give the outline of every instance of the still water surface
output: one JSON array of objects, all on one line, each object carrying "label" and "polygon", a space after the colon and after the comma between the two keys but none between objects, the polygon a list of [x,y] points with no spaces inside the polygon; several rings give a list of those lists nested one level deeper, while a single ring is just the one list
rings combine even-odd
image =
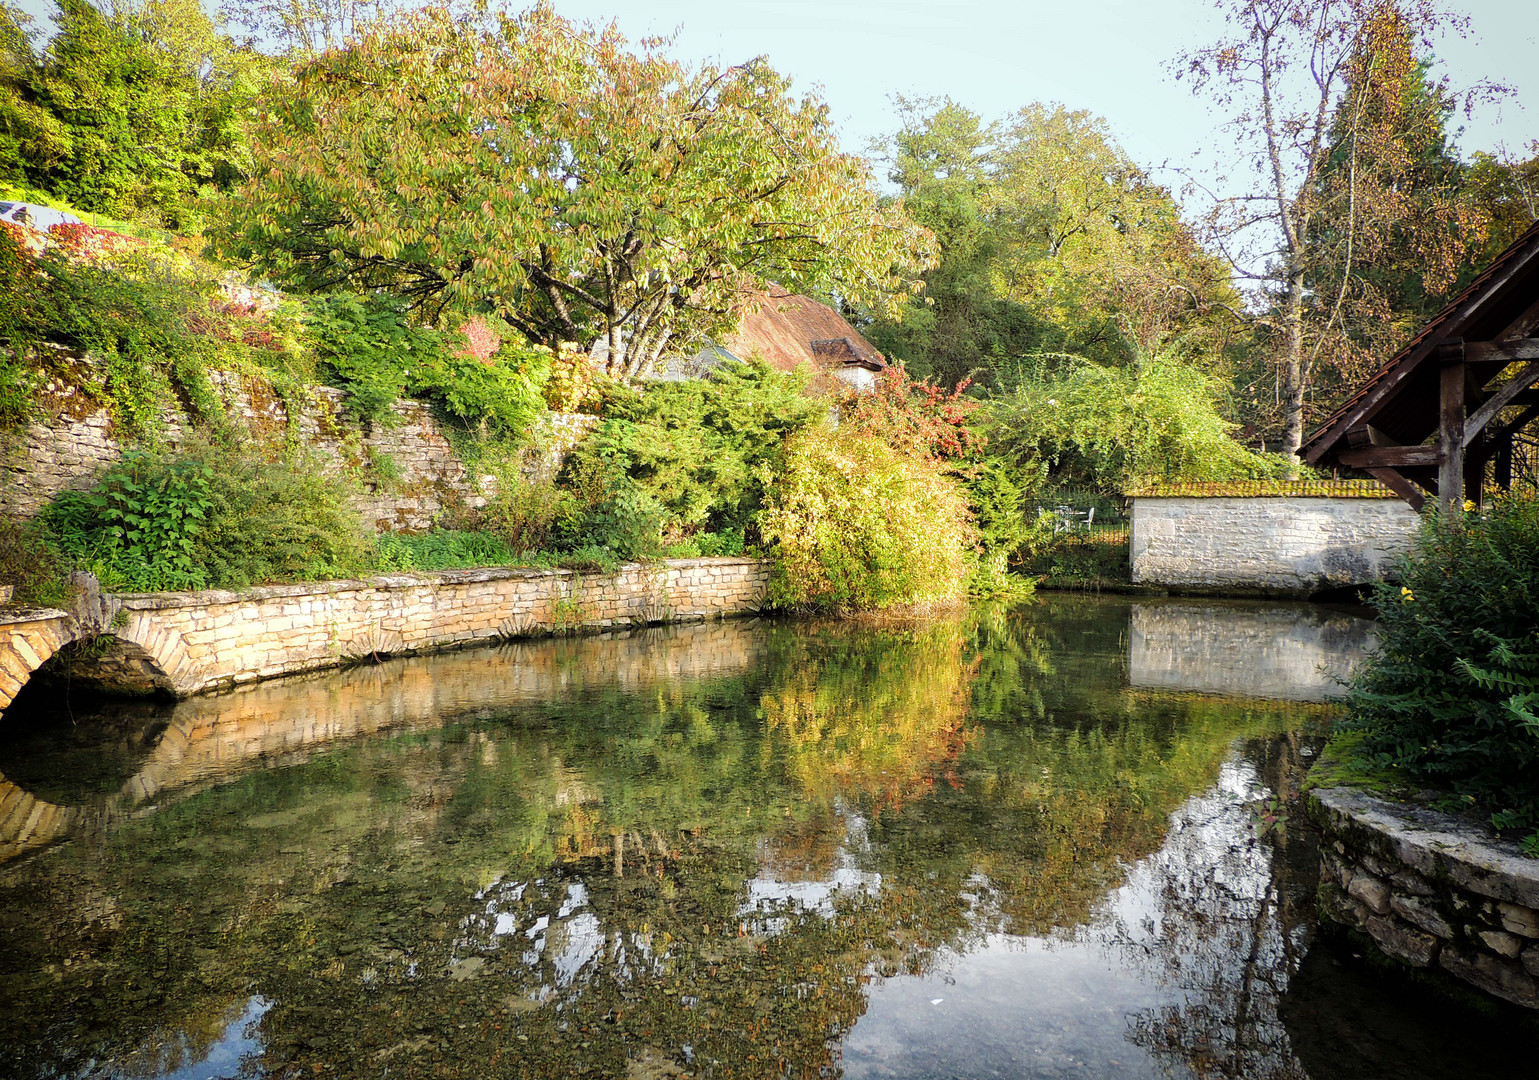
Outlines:
[{"label": "still water surface", "polygon": [[1313,932],[1314,841],[1290,804],[1331,714],[1332,678],[1370,645],[1368,623],[1307,607],[1056,599],[1017,608],[894,626],[750,622],[665,629],[406,660],[168,705],[71,706],[58,691],[16,703],[0,732],[0,1077],[230,1077],[1228,1077],[1269,1078],[1533,1076],[1534,1037],[1416,1001]]}]

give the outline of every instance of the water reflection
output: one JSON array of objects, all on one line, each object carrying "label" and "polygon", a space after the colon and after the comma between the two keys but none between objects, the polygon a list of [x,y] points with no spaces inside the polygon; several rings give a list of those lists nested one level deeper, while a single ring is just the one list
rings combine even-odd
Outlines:
[{"label": "water reflection", "polygon": [[[1306,841],[1292,832],[1256,831],[1256,803],[1292,790],[1327,706],[1234,700],[1129,688],[1129,606],[1078,599],[900,627],[768,623],[728,628],[719,651],[674,630],[638,643],[542,643],[518,659],[472,653],[300,683],[296,694],[334,694],[335,705],[278,706],[270,724],[317,723],[321,743],[273,743],[255,713],[213,754],[93,832],[0,868],[0,1076],[156,1076],[204,1059],[205,1075],[761,1077],[923,1075],[1305,1075],[1277,1005],[1308,945]],[[36,735],[23,742],[32,776],[68,788],[46,765],[82,751]],[[644,677],[639,673],[658,647],[674,658]],[[0,762],[18,776],[16,743]],[[418,697],[381,691],[411,681]]]},{"label": "water reflection", "polygon": [[1302,604],[1162,601],[1132,605],[1129,641],[1129,676],[1133,686],[1225,695],[1307,701],[1337,699],[1344,691],[1343,681],[1361,663],[1374,643],[1370,623],[1350,612]]}]

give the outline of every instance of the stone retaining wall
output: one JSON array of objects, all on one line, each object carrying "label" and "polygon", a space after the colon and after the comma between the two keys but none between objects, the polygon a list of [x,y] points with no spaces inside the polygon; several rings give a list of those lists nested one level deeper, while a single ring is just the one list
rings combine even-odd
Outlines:
[{"label": "stone retaining wall", "polygon": [[586,574],[568,570],[484,569],[263,587],[241,592],[102,594],[82,602],[81,612],[23,612],[0,620],[0,709],[8,704],[27,676],[67,641],[111,636],[118,643],[98,657],[82,656],[72,661],[71,678],[123,684],[123,672],[139,664],[145,683],[179,696],[344,663],[351,659],[422,652],[537,634],[714,618],[757,611],[770,575],[770,564],[762,560],[727,558],[678,560],[623,567],[615,574]]},{"label": "stone retaining wall", "polygon": [[[284,443],[292,437],[326,461],[356,475],[365,492],[356,505],[365,522],[380,531],[427,529],[446,509],[480,506],[495,491],[494,477],[469,475],[428,406],[413,400],[396,401],[387,420],[362,425],[344,415],[344,392],[325,386],[308,386],[293,400],[294,411],[263,379],[216,371],[210,377],[228,412],[259,444]],[[86,490],[131,445],[107,411],[79,388],[90,383],[91,360],[61,353],[51,361],[56,370],[39,395],[48,412],[9,439],[0,455],[0,511],[30,518],[63,490]],[[597,424],[597,418],[579,414],[550,413],[532,433],[524,470],[529,479],[548,479],[558,471],[568,452]],[[160,436],[173,448],[181,442],[191,422],[179,402],[166,402],[157,421]]]},{"label": "stone retaining wall", "polygon": [[1419,516],[1404,502],[1391,498],[1280,497],[1139,497],[1132,499],[1131,538],[1131,576],[1134,583],[1198,589],[1255,591],[1276,594],[1305,595],[1325,589],[1381,580],[1393,559],[1405,550],[1419,525]]},{"label": "stone retaining wall", "polygon": [[1496,839],[1482,828],[1450,815],[1381,799],[1358,790],[1340,787],[1315,791],[1310,798],[1310,812],[1323,829],[1319,902],[1321,917],[1367,935],[1383,954],[1415,969],[1433,968],[1504,1000],[1531,1009],[1539,1009],[1539,860],[1525,858],[1515,843]]}]

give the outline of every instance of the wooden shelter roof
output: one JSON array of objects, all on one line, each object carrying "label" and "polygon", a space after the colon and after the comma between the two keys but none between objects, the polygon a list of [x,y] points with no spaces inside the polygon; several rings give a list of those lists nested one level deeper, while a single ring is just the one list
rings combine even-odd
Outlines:
[{"label": "wooden shelter roof", "polygon": [[[1514,410],[1529,407],[1528,392],[1539,377],[1539,339],[1530,336],[1539,324],[1539,228],[1536,224],[1504,251],[1308,437],[1299,452],[1309,464],[1363,468],[1418,506],[1422,497],[1403,482],[1407,479],[1429,491],[1439,489],[1446,503],[1456,498],[1446,462],[1457,456],[1462,478],[1463,460],[1472,452],[1480,468],[1471,472],[1476,494],[1485,463],[1495,456],[1498,442],[1513,435]],[[1492,425],[1504,412],[1509,423]],[[1457,365],[1459,380],[1449,374]]]}]

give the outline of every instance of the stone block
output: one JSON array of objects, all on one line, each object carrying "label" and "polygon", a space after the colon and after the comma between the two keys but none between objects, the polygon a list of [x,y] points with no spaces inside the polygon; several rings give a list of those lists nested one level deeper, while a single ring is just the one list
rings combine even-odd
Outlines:
[{"label": "stone block", "polygon": [[1494,952],[1509,959],[1515,959],[1519,956],[1523,946],[1522,940],[1515,935],[1503,931],[1491,930],[1478,933],[1479,939]]},{"label": "stone block", "polygon": [[1390,912],[1390,891],[1384,882],[1367,873],[1357,873],[1346,886],[1348,894],[1376,914],[1382,915]]},{"label": "stone block", "polygon": [[1366,932],[1385,953],[1415,967],[1426,967],[1436,958],[1441,943],[1433,936],[1411,928],[1389,916],[1369,916],[1365,923]]},{"label": "stone block", "polygon": [[1529,938],[1539,938],[1539,913],[1530,908],[1505,902],[1500,902],[1498,908],[1503,927],[1508,932]]},{"label": "stone block", "polygon": [[1418,928],[1445,940],[1453,937],[1453,927],[1446,921],[1433,904],[1423,897],[1394,894],[1390,900],[1391,908],[1397,915]]},{"label": "stone block", "polygon": [[1450,946],[1442,949],[1439,956],[1439,964],[1452,975],[1495,996],[1528,1008],[1539,1008],[1539,986],[1534,977],[1518,965],[1486,953],[1468,953]]}]

